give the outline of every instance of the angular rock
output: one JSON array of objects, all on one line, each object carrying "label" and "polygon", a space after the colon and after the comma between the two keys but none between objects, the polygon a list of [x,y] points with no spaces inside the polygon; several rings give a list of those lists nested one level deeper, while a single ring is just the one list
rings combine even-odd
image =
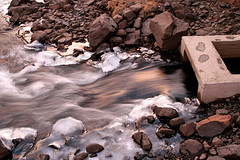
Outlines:
[{"label": "angular rock", "polygon": [[206,159],[209,160],[224,160],[226,159],[218,156],[210,156]]},{"label": "angular rock", "polygon": [[135,21],[133,27],[137,29],[141,28],[141,18],[139,16]]},{"label": "angular rock", "polygon": [[46,154],[37,154],[37,156],[33,159],[36,160],[49,160],[50,158],[50,156]]},{"label": "angular rock", "polygon": [[203,147],[201,143],[196,140],[190,139],[189,139],[185,141],[180,145],[180,152],[185,155],[189,155],[189,156],[193,157],[201,155],[201,154],[203,151]]},{"label": "angular rock", "polygon": [[196,129],[196,124],[193,122],[189,122],[185,124],[182,124],[179,128],[179,132],[182,136],[187,137],[189,137],[195,133]]},{"label": "angular rock", "polygon": [[140,145],[143,150],[151,150],[152,146],[152,144],[148,137],[147,136],[144,132],[137,132],[133,134],[132,137],[137,144]]},{"label": "angular rock", "polygon": [[115,44],[119,44],[123,42],[123,39],[121,37],[115,36],[111,38],[110,41]]},{"label": "angular rock", "polygon": [[117,36],[126,36],[127,34],[127,32],[123,29],[119,29],[116,33]]},{"label": "angular rock", "polygon": [[178,118],[174,118],[170,120],[168,124],[172,127],[176,127],[180,126],[180,125],[185,123],[184,118],[180,117],[176,117]]},{"label": "angular rock", "polygon": [[157,131],[156,133],[159,138],[163,138],[164,137],[169,138],[173,136],[173,134],[174,136],[176,132],[175,131],[175,130],[168,128],[166,128],[162,126],[160,126]]},{"label": "angular rock", "polygon": [[131,5],[129,8],[136,13],[140,12],[143,8],[144,6],[142,4],[138,3],[137,4]]},{"label": "angular rock", "polygon": [[134,11],[129,8],[125,8],[123,11],[123,16],[129,21],[134,20],[132,19],[136,18],[136,13],[135,15]]},{"label": "angular rock", "polygon": [[201,137],[212,137],[222,133],[224,131],[231,125],[231,115],[215,115],[201,121],[196,124],[196,129],[198,133]]},{"label": "angular rock", "polygon": [[170,13],[166,11],[166,12],[163,13],[155,16],[151,21],[150,24],[150,29],[152,32],[155,38],[158,45],[161,49],[163,51],[167,51],[175,49],[180,45],[181,39],[182,36],[187,35],[189,25],[186,22],[175,17]]},{"label": "angular rock", "polygon": [[123,18],[121,15],[117,14],[113,17],[113,20],[117,23],[121,22]]},{"label": "angular rock", "polygon": [[56,6],[57,4],[58,8],[64,8],[65,5],[71,4],[74,2],[71,0],[56,0],[54,1],[53,1]]},{"label": "angular rock", "polygon": [[138,30],[134,32],[127,35],[125,43],[127,45],[138,45],[140,42],[140,30]]},{"label": "angular rock", "polygon": [[31,38],[31,42],[35,41],[36,40],[37,40],[42,43],[46,43],[44,42],[48,39],[48,35],[43,31],[37,31],[33,33]]},{"label": "angular rock", "polygon": [[236,126],[240,127],[240,116],[238,116],[235,123]]},{"label": "angular rock", "polygon": [[91,24],[88,37],[88,40],[90,44],[90,48],[91,46],[94,50],[95,49],[102,43],[109,38],[110,35],[117,30],[117,25],[111,17],[107,14],[102,14],[101,16],[94,20],[95,21]]},{"label": "angular rock", "polygon": [[118,26],[119,26],[120,29],[123,29],[127,27],[127,20],[125,18],[124,20],[120,22]]},{"label": "angular rock", "polygon": [[86,146],[86,151],[91,154],[100,152],[105,148],[101,145],[96,143],[93,143]]},{"label": "angular rock", "polygon": [[146,117],[148,118],[147,119],[148,123],[152,124],[156,121],[155,120],[154,116],[150,115]]},{"label": "angular rock", "polygon": [[156,115],[160,121],[167,121],[167,122],[172,119],[178,117],[178,114],[176,110],[172,108],[164,107],[160,107],[154,106],[153,109],[153,111]]},{"label": "angular rock", "polygon": [[222,140],[220,138],[216,137],[214,137],[212,141],[212,143],[215,147],[219,147],[223,145],[224,144]]},{"label": "angular rock", "polygon": [[143,36],[148,36],[152,34],[152,31],[150,29],[150,25],[151,19],[147,19],[147,20],[143,22],[141,30]]},{"label": "angular rock", "polygon": [[240,145],[226,145],[228,146],[218,147],[217,150],[219,156],[227,159],[231,159],[235,160],[240,159],[240,151],[239,153],[240,149]]},{"label": "angular rock", "polygon": [[82,152],[84,153],[81,153],[73,158],[75,159],[73,160],[83,160],[87,158],[88,157],[88,153]]},{"label": "angular rock", "polygon": [[12,0],[9,6],[9,8],[22,5],[23,4],[31,3],[31,1],[29,0]]},{"label": "angular rock", "polygon": [[0,138],[0,159],[11,158],[12,156],[12,151],[6,148],[3,144]]}]

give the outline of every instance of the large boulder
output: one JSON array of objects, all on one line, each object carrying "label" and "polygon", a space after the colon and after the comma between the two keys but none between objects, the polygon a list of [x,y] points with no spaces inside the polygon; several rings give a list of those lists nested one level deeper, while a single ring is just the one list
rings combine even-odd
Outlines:
[{"label": "large boulder", "polygon": [[108,39],[111,34],[117,30],[117,25],[111,17],[107,14],[102,14],[101,16],[94,20],[90,27],[89,33],[88,35],[88,39],[91,48],[96,49],[102,43]]},{"label": "large boulder", "polygon": [[235,160],[240,159],[240,151],[239,153],[240,149],[240,145],[226,145],[228,146],[218,147],[217,150],[219,156],[230,160],[230,159],[233,160],[233,159]]},{"label": "large boulder", "polygon": [[181,37],[187,35],[189,25],[186,22],[175,17],[169,12],[168,13],[167,11],[163,13],[155,16],[151,21],[150,24],[150,29],[152,32],[155,38],[158,45],[162,50],[163,51],[167,51],[175,49],[179,46],[181,41]]},{"label": "large boulder", "polygon": [[231,124],[231,115],[214,115],[197,123],[196,125],[196,129],[198,133],[201,137],[213,137],[219,134],[220,134],[228,128]]}]

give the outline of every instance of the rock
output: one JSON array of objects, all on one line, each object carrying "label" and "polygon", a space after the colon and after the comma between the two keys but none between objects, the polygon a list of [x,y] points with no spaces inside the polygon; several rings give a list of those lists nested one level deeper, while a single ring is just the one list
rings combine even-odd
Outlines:
[{"label": "rock", "polygon": [[106,14],[102,14],[101,16],[94,20],[90,27],[89,33],[88,35],[88,39],[91,48],[96,49],[102,43],[108,39],[111,34],[117,30],[117,25],[114,21],[110,16]]},{"label": "rock", "polygon": [[153,112],[156,114],[157,118],[161,121],[168,121],[174,118],[178,117],[178,114],[176,110],[172,108],[164,107],[160,107],[154,106],[153,108]]},{"label": "rock", "polygon": [[135,17],[136,19],[136,13],[135,15],[134,11],[129,8],[125,8],[123,11],[122,15],[123,13],[123,16],[128,20],[126,21],[130,21],[134,19]]},{"label": "rock", "polygon": [[175,131],[175,130],[168,128],[166,128],[161,125],[160,126],[159,128],[158,128],[156,133],[159,138],[163,138],[164,137],[169,138],[173,136],[173,134],[174,136],[176,132]]},{"label": "rock", "polygon": [[207,154],[206,153],[202,153],[199,158],[201,160],[205,160],[207,158]]},{"label": "rock", "polygon": [[135,21],[133,27],[137,29],[141,28],[141,18],[139,16]]},{"label": "rock", "polygon": [[91,144],[90,144],[86,146],[86,151],[91,154],[97,153],[102,151],[104,148],[102,145],[95,143]]},{"label": "rock", "polygon": [[239,115],[236,120],[235,124],[236,126],[240,127],[240,115]]},{"label": "rock", "polygon": [[110,41],[115,44],[119,44],[123,42],[123,39],[121,37],[115,36],[111,38]]},{"label": "rock", "polygon": [[140,42],[140,30],[136,30],[135,32],[128,34],[127,35],[125,43],[127,45],[138,45]]},{"label": "rock", "polygon": [[127,28],[124,30],[128,33],[132,33],[136,31],[136,29],[134,28]]},{"label": "rock", "polygon": [[179,132],[182,136],[187,137],[189,137],[195,133],[196,129],[196,124],[193,122],[189,122],[185,124],[182,124],[179,128]]},{"label": "rock", "polygon": [[185,141],[180,145],[180,152],[185,155],[189,155],[189,156],[193,157],[201,155],[201,154],[203,151],[203,147],[201,143],[196,140],[190,139],[189,139]]},{"label": "rock", "polygon": [[66,11],[67,12],[71,10],[72,6],[69,4],[63,6],[64,11]]},{"label": "rock", "polygon": [[184,21],[179,19],[175,17],[170,13],[166,11],[166,12],[163,13],[155,16],[151,21],[150,24],[150,29],[152,32],[155,38],[158,45],[161,49],[163,51],[167,51],[175,49],[180,45],[181,39],[182,36],[187,35],[188,27],[189,27],[188,23],[184,22]]},{"label": "rock", "polygon": [[206,159],[209,160],[224,160],[226,159],[218,156],[210,156]]},{"label": "rock", "polygon": [[142,149],[147,150],[151,150],[152,146],[152,144],[148,137],[147,136],[144,132],[137,132],[133,134],[132,137],[137,144],[141,146]]},{"label": "rock", "polygon": [[71,4],[74,2],[71,0],[56,0],[54,1],[53,1],[56,6],[57,4],[58,8],[64,8],[65,5]]},{"label": "rock", "polygon": [[207,35],[211,32],[215,30],[214,29],[213,27],[207,27],[202,29],[196,30],[196,35],[199,36],[203,36]]},{"label": "rock", "polygon": [[214,148],[210,148],[212,149],[209,149],[209,153],[212,155],[216,155],[217,153],[215,149]]},{"label": "rock", "polygon": [[201,137],[212,137],[222,133],[224,131],[230,126],[231,122],[231,115],[214,115],[210,117],[197,123],[196,125],[196,129],[198,133]]},{"label": "rock", "polygon": [[154,116],[150,115],[148,116],[147,117],[147,122],[151,124],[152,124],[156,121],[155,120]]},{"label": "rock", "polygon": [[133,12],[138,13],[141,11],[144,6],[142,4],[138,3],[133,5],[132,5],[129,7]]},{"label": "rock", "polygon": [[33,33],[31,38],[31,42],[35,41],[36,40],[37,40],[42,43],[45,43],[48,38],[48,35],[43,31],[37,31]]},{"label": "rock", "polygon": [[3,144],[0,138],[0,159],[2,159],[11,158],[12,156],[12,151],[6,148]]},{"label": "rock", "polygon": [[223,145],[224,144],[222,140],[220,138],[216,137],[214,137],[212,141],[212,143],[214,146],[215,147],[219,147]]},{"label": "rock", "polygon": [[211,147],[206,140],[205,142],[204,140],[203,144],[204,150],[206,151],[210,150],[208,149],[211,148]]},{"label": "rock", "polygon": [[90,158],[97,157],[97,155],[98,154],[94,153],[89,156]]},{"label": "rock", "polygon": [[217,111],[216,109],[216,114],[223,115],[227,115],[228,114],[228,110],[224,109],[218,109]]},{"label": "rock", "polygon": [[186,6],[184,6],[184,5],[177,2],[173,3],[175,2],[172,2],[171,5],[177,18],[184,19],[185,19],[191,14],[191,10]]},{"label": "rock", "polygon": [[126,36],[127,34],[127,32],[123,29],[119,29],[116,33],[117,36]]},{"label": "rock", "polygon": [[240,149],[240,145],[226,145],[228,146],[219,147],[217,148],[217,152],[219,156],[227,159],[240,159],[240,151],[239,153]]},{"label": "rock", "polygon": [[29,0],[12,0],[9,6],[9,8],[17,6],[21,6],[23,4],[31,3],[31,1]]},{"label": "rock", "polygon": [[74,160],[83,160],[87,158],[88,157],[88,153],[83,152],[78,155],[74,157]]},{"label": "rock", "polygon": [[33,159],[36,160],[49,160],[50,158],[50,156],[46,154],[37,154],[37,156]]},{"label": "rock", "polygon": [[141,30],[143,36],[148,36],[152,34],[152,31],[150,29],[150,25],[149,27],[151,20],[152,19],[147,19],[147,20],[143,22]]},{"label": "rock", "polygon": [[172,127],[176,127],[180,126],[180,125],[185,123],[184,118],[180,117],[175,118],[171,119],[169,123],[168,124]]},{"label": "rock", "polygon": [[121,15],[117,14],[113,17],[113,20],[117,23],[121,22],[123,18]]},{"label": "rock", "polygon": [[120,22],[118,26],[119,26],[120,29],[123,29],[127,27],[127,20],[125,18],[124,20]]},{"label": "rock", "polygon": [[30,6],[25,5],[23,6],[11,7],[8,11],[8,15],[13,16],[16,14],[19,14],[20,17],[24,15],[28,15],[34,13],[34,7],[30,7]]}]

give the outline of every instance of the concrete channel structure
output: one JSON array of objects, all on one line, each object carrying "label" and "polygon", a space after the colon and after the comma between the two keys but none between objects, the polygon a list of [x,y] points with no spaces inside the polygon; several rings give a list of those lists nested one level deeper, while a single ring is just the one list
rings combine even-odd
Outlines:
[{"label": "concrete channel structure", "polygon": [[[224,62],[221,58],[240,58],[240,35],[219,35],[215,36],[186,36],[182,37],[181,48],[181,53],[183,61],[187,61],[189,60],[192,66],[198,81],[198,97],[202,103],[208,103],[216,100],[222,98],[226,98],[240,93],[240,74],[231,74]],[[239,65],[240,68],[240,62]]]}]

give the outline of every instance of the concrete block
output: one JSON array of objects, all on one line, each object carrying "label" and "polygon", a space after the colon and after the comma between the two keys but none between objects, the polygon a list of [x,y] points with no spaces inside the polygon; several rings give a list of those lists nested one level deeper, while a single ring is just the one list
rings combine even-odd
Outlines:
[{"label": "concrete block", "polygon": [[219,35],[217,36],[186,36],[182,37],[181,48],[181,53],[183,61],[189,60],[192,66],[196,76],[199,84],[198,87],[198,97],[202,102],[207,103],[217,100],[217,99],[229,97],[240,93],[240,74],[231,74],[227,67],[223,62],[222,58],[240,58],[240,35]]}]

